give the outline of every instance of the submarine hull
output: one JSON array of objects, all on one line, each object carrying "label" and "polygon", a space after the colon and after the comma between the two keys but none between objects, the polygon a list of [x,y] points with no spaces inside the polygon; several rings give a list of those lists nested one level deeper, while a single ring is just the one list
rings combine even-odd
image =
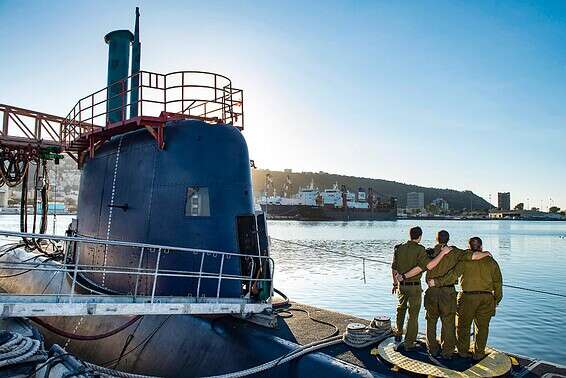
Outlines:
[{"label": "submarine hull", "polygon": [[[168,122],[165,128],[165,148],[161,151],[148,131],[140,130],[116,136],[102,145],[93,157],[84,161],[79,198],[77,220],[72,232],[84,237],[255,255],[269,253],[265,229],[259,231],[254,212],[250,165],[246,142],[238,129],[230,125],[214,125],[194,120]],[[232,372],[256,366],[287,354],[299,345],[278,338],[271,329],[253,326],[249,322],[231,317],[177,315],[171,316],[144,316],[122,331],[111,333],[133,319],[125,316],[66,316],[41,318],[56,331],[39,326],[48,344],[58,344],[81,359],[117,370],[164,377],[207,376]],[[76,253],[69,253],[68,265],[74,263],[98,266],[154,269],[157,265],[155,253],[142,254],[140,249],[121,245],[97,246],[79,242]],[[0,280],[0,288],[7,293],[30,294],[69,293],[71,289],[70,279],[61,272],[34,271]],[[295,363],[279,366],[269,371],[269,376],[362,376],[351,366],[323,354],[314,353],[303,357]],[[136,289],[139,295],[151,295],[153,280],[125,274],[105,274],[91,271],[81,273],[83,288],[77,286],[78,293],[88,293],[88,288],[103,292],[130,294]],[[203,281],[197,290],[197,278],[161,277],[156,281],[155,296],[217,296],[218,280]],[[246,277],[244,257],[221,258],[210,252],[202,268],[202,273],[221,273]],[[198,271],[202,260],[200,253],[162,253],[159,269],[168,270]],[[223,298],[238,298],[242,296],[242,281],[230,280],[222,283],[219,296]],[[0,256],[0,261],[21,262],[37,256],[20,249]],[[113,334],[94,340],[80,340],[63,335],[89,336],[109,333]],[[1,275],[14,275],[14,271],[3,269]],[[60,264],[52,261],[44,264]]]},{"label": "submarine hull", "polygon": [[[102,145],[93,158],[86,158],[81,176],[76,233],[86,237],[236,253],[257,254],[256,244],[242,242],[255,231],[245,227],[251,223],[240,220],[254,216],[250,163],[247,146],[241,132],[231,125],[213,125],[197,120],[169,121],[165,128],[165,148],[161,150],[151,135],[145,129],[117,136]],[[143,257],[140,250],[121,246],[95,247],[82,245],[79,252],[80,263],[102,266],[156,268],[156,253],[147,253]],[[152,277],[144,276],[137,283],[135,275],[127,277],[98,273],[84,273],[85,277],[98,286],[122,293],[133,293],[135,286],[140,294],[148,294],[152,287]],[[155,295],[197,295],[197,278],[163,277],[158,282]],[[188,253],[165,254],[159,263],[160,269],[200,271],[200,256]],[[239,297],[241,293],[241,281],[234,280],[222,283],[220,297]],[[223,274],[242,275],[242,261],[236,257],[223,261]],[[205,258],[203,273],[218,273],[221,265],[221,255],[212,255]],[[209,297],[216,295],[217,281],[203,279],[198,294]]]},{"label": "submarine hull", "polygon": [[[275,336],[276,330],[259,327],[245,321],[230,317],[199,317],[187,315],[153,316],[143,317],[127,328],[113,335],[97,340],[70,340],[38,325],[48,345],[58,344],[69,352],[86,361],[122,371],[164,377],[208,376],[238,371],[265,363],[288,353],[298,345]],[[275,377],[310,377],[314,376],[337,377],[367,377],[372,376],[369,372],[321,353],[311,353],[290,364],[284,364],[268,371],[267,375]],[[24,293],[57,293],[62,283],[64,292],[70,290],[70,282],[59,272],[35,271],[28,274],[0,280],[0,287],[4,292]],[[85,317],[44,317],[43,321],[65,332],[81,336],[102,334],[121,326],[133,318],[122,316],[89,316]],[[6,254],[0,258],[4,262],[24,261],[34,255],[20,249]],[[15,270],[1,269],[2,276],[13,274]],[[50,262],[53,266],[59,263]]]}]

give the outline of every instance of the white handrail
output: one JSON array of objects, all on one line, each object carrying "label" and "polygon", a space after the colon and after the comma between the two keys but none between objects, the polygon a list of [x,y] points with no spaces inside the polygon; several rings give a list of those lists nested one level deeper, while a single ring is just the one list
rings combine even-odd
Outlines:
[{"label": "white handrail", "polygon": [[[173,277],[198,279],[196,298],[200,298],[201,280],[217,280],[215,297],[218,303],[223,303],[226,298],[220,298],[222,280],[227,281],[237,280],[248,285],[251,291],[251,282],[269,282],[273,286],[274,261],[268,256],[264,256],[200,249],[158,245],[142,243],[91,238],[80,236],[68,236],[28,233],[0,230],[0,237],[48,240],[52,242],[66,242],[64,253],[64,259],[62,265],[38,254],[36,261],[18,261],[8,260],[0,261],[0,269],[11,270],[18,272],[37,271],[58,272],[62,274],[62,279],[57,293],[38,294],[34,293],[22,293],[0,294],[0,296],[28,295],[32,294],[41,297],[41,295],[54,295],[58,298],[65,298],[65,303],[72,304],[81,299],[84,295],[75,292],[76,286],[83,286],[77,281],[80,273],[109,274],[136,276],[134,293],[126,295],[135,298],[139,296],[147,298],[150,304],[156,303],[157,279],[164,277]],[[73,250],[69,248],[76,247],[73,243],[94,244],[109,246],[120,246],[130,248],[139,248],[140,256],[137,266],[105,266],[80,263],[78,254],[72,263],[67,264],[67,258]],[[199,271],[195,271],[187,269],[160,269],[161,263],[165,253],[176,253],[191,252],[196,255],[201,254]],[[225,260],[232,257],[251,257],[251,274],[232,274],[224,272]],[[212,255],[216,258],[220,255],[220,266],[218,271],[210,272],[204,271],[204,261],[206,257]],[[149,293],[139,295],[138,290],[140,277],[154,277]],[[266,276],[253,278],[257,262],[265,261],[269,263],[269,271]],[[142,262],[144,255],[153,252],[158,252],[154,266],[146,268],[142,267]],[[68,274],[71,278],[70,287],[66,285],[65,290],[69,294],[63,294],[64,284],[64,277]],[[271,289],[268,297],[260,303],[271,303],[272,293]],[[115,294],[118,297],[125,294]],[[159,298],[165,297],[161,294]],[[190,291],[188,297],[191,297]]]}]

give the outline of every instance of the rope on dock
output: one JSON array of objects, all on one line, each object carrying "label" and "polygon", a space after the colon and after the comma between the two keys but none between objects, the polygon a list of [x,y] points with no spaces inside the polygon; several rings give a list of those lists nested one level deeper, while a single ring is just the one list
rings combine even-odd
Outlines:
[{"label": "rope on dock", "polygon": [[17,364],[26,360],[36,354],[39,350],[41,345],[40,341],[14,333],[5,331],[0,333],[0,339],[5,340],[0,346],[0,367],[3,367]]},{"label": "rope on dock", "polygon": [[87,362],[83,362],[87,367],[93,370],[111,377],[128,378],[158,378],[160,377],[152,376],[142,375],[131,373],[124,372],[111,369],[100,366]]},{"label": "rope on dock", "polygon": [[[362,259],[362,264],[364,284],[366,282],[365,277],[365,261],[368,261],[382,264],[391,265],[391,262],[386,261],[348,253],[334,250],[324,247],[320,247],[315,245],[302,243],[297,242],[278,238],[270,237],[270,239],[281,243],[293,245],[334,254],[351,258]],[[503,284],[503,288],[504,287],[521,290],[564,298],[566,298],[566,294],[537,289],[530,288],[516,285],[507,284]]]},{"label": "rope on dock", "polygon": [[266,363],[245,370],[219,375],[208,377],[206,378],[238,378],[260,373],[277,367],[300,357],[306,354],[338,344],[343,343],[356,348],[364,348],[370,345],[380,342],[391,335],[391,329],[381,328],[375,328],[371,326],[366,326],[362,324],[353,324],[349,324],[346,332],[332,337],[328,339],[324,339],[300,346],[287,354]]}]

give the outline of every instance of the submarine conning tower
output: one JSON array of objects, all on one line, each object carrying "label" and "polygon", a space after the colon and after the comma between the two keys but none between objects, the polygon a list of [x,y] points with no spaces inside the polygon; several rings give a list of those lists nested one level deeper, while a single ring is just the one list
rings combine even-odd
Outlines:
[{"label": "submarine conning tower", "polygon": [[[251,255],[268,254],[264,220],[258,221],[254,211],[250,162],[247,145],[243,135],[243,91],[232,87],[231,79],[219,74],[200,71],[181,71],[165,74],[140,70],[139,16],[137,12],[135,35],[127,30],[113,31],[105,36],[109,49],[107,87],[81,99],[65,119],[64,135],[68,148],[77,150],[81,176],[77,221],[72,230],[77,235],[107,240],[131,241],[146,244],[145,254],[125,245],[97,246],[81,244],[76,252],[75,262],[103,267],[121,266],[148,270],[157,269],[172,272],[183,270],[199,272],[199,277],[161,277],[154,289],[156,295],[241,297],[248,284],[238,279],[223,281],[221,288],[218,279],[206,279],[206,274],[240,277],[244,276],[257,277],[260,268],[247,257],[230,256],[221,259],[214,251]],[[152,276],[114,275],[90,270],[81,274],[84,284],[114,293],[147,294],[152,289]],[[204,258],[202,253],[160,251],[164,254],[158,262],[151,245],[167,246],[209,251]],[[132,71],[128,72],[132,41],[136,50],[133,54]]]}]

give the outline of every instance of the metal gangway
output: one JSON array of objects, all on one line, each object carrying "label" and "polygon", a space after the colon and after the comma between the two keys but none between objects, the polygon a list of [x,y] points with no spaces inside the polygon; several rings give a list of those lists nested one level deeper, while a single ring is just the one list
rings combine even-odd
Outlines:
[{"label": "metal gangway", "polygon": [[[90,238],[78,236],[66,236],[0,231],[0,237],[23,245],[17,249],[13,243],[0,248],[0,287],[26,287],[17,292],[10,290],[0,293],[1,317],[32,317],[106,315],[210,315],[229,314],[248,319],[258,314],[271,315],[273,290],[274,261],[271,257],[209,250]],[[135,266],[96,265],[80,262],[80,253],[72,253],[82,247],[93,248],[100,252],[117,247],[139,256]],[[134,279],[132,290],[127,293],[105,293],[81,282],[81,276],[88,273],[109,276],[116,276],[126,279]],[[170,277],[195,279],[197,283],[196,293],[180,296],[156,295],[159,281]],[[222,285],[236,280],[249,288],[260,283],[268,291],[263,299],[254,299],[248,295],[237,297],[221,297]],[[176,253],[191,254],[201,269],[163,269],[164,258]],[[245,258],[251,262],[250,275],[235,275],[226,271],[227,260]],[[23,242],[31,240],[40,244],[51,253],[26,252]],[[50,277],[46,286],[29,284],[31,274],[46,274]],[[205,282],[216,282],[215,296],[204,296],[202,288]],[[209,258],[219,262],[219,271],[208,271],[204,268]],[[151,256],[151,267],[144,267],[142,262]],[[14,285],[14,280],[28,280],[26,285]],[[264,268],[261,275],[257,274],[258,263]],[[142,282],[146,283],[146,290],[141,290]]]}]

